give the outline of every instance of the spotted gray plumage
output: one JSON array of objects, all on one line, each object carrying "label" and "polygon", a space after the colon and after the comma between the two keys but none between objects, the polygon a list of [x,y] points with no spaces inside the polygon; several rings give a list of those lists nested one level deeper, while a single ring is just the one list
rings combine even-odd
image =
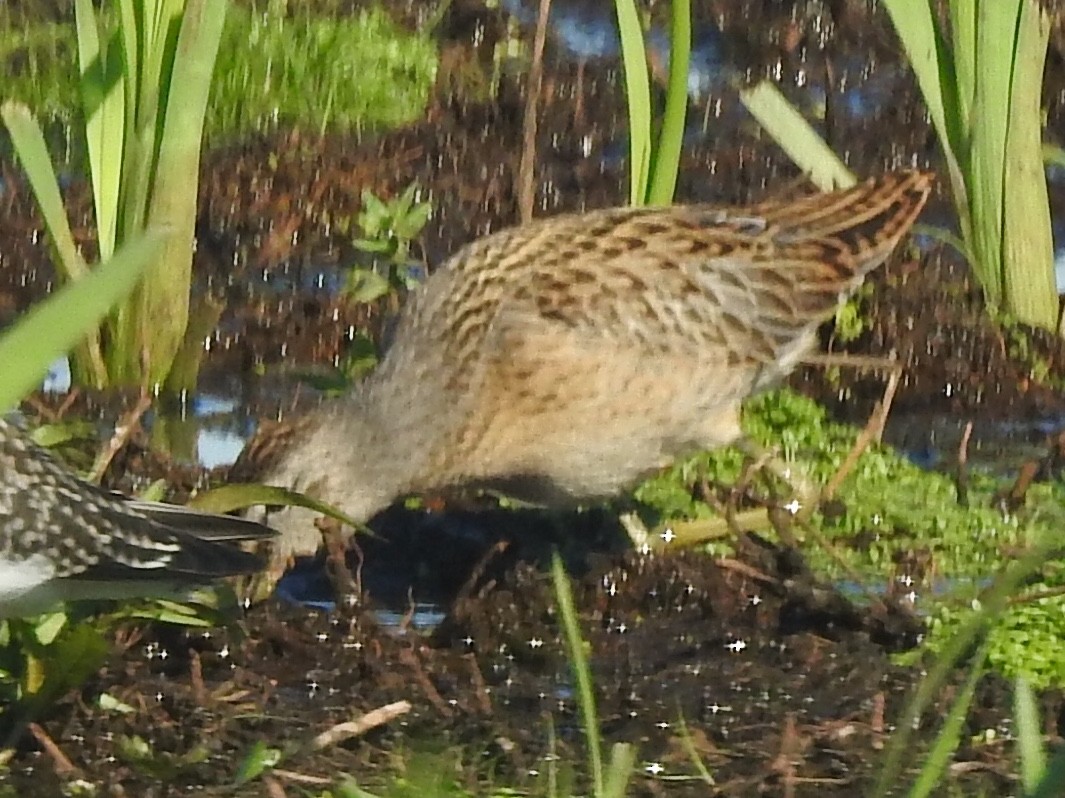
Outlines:
[{"label": "spotted gray plumage", "polygon": [[262,566],[261,559],[233,545],[237,541],[270,539],[274,531],[253,521],[159,503],[130,500],[81,480],[27,437],[13,422],[0,416],[0,617],[40,610],[53,601],[163,594],[219,577],[252,572]]},{"label": "spotted gray plumage", "polygon": [[[781,381],[816,345],[816,329],[894,249],[924,206],[932,187],[932,176],[914,171],[886,175],[840,191],[765,202],[751,207],[685,206],[610,209],[552,217],[491,235],[462,248],[411,296],[398,323],[393,343],[377,370],[350,392],[290,426],[265,426],[235,466],[238,475],[256,473],[262,481],[310,493],[363,521],[400,495],[467,486],[491,487],[540,504],[557,505],[609,497],[687,452],[730,444],[740,436],[740,404],[747,396]],[[312,552],[320,539],[308,510],[288,507],[270,518],[282,533],[277,554]]]}]

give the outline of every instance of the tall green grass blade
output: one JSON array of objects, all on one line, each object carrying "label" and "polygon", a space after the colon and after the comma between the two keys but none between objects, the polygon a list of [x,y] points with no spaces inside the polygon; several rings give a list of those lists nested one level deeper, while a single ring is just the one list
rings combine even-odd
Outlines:
[{"label": "tall green grass blade", "polygon": [[688,103],[688,77],[692,36],[690,0],[671,0],[671,29],[669,63],[669,78],[665,112],[651,166],[650,184],[647,197],[651,205],[670,205],[674,197],[682,149]]},{"label": "tall green grass blade", "polygon": [[938,22],[940,5],[929,0],[885,0],[886,6],[912,64],[946,157],[956,209],[968,257],[991,308],[1000,306],[1022,322],[1065,333],[1058,311],[1059,304],[1052,266],[1053,254],[1048,200],[1040,148],[1042,132],[1041,88],[1049,34],[1049,17],[1036,0],[1000,0],[975,4],[970,0],[950,0],[949,9],[950,46],[945,41]]},{"label": "tall green grass blade", "polygon": [[908,798],[927,798],[939,784],[950,762],[953,752],[957,749],[966,718],[974,696],[976,687],[986,668],[986,641],[975,655],[970,673],[960,693],[955,699],[951,708],[920,771],[916,782],[908,793]]},{"label": "tall green grass blade", "polygon": [[973,229],[974,266],[983,286],[986,298],[992,307],[999,307],[1003,302],[1004,268],[1002,247],[1005,194],[1005,156],[1010,114],[1010,93],[1016,30],[1020,3],[1029,0],[1001,0],[995,3],[982,3],[977,6],[976,56],[978,68],[973,107],[973,123],[970,127],[972,155],[968,177]]},{"label": "tall green grass blade", "polygon": [[1042,152],[1043,119],[1042,110],[1042,81],[1051,26],[1048,15],[1038,4],[1029,0],[1021,0],[1013,58],[1006,143],[1002,234],[1005,305],[1018,320],[1031,325],[1056,330],[1059,325],[1059,301],[1054,271],[1054,250],[1049,202]]},{"label": "tall green grass blade", "polygon": [[165,237],[164,233],[152,231],[124,246],[107,262],[98,266],[82,279],[69,284],[35,307],[20,322],[0,336],[0,363],[4,364],[0,389],[0,411],[8,409],[39,384],[53,362],[72,348],[113,306],[130,292],[141,277],[145,269],[158,255]]},{"label": "tall green grass blade", "polygon": [[872,795],[878,797],[888,796],[898,781],[909,749],[909,743],[921,716],[938,690],[943,686],[959,661],[971,651],[974,641],[985,632],[992,619],[1003,611],[1009,598],[1014,595],[1029,576],[1043,566],[1060,546],[1055,539],[1038,540],[1024,555],[1013,561],[997,576],[992,584],[981,596],[978,610],[962,625],[938,655],[926,675],[917,686],[902,713],[885,750],[884,760]]},{"label": "tall green grass blade", "polygon": [[963,143],[967,117],[959,114],[959,105],[953,89],[954,59],[938,28],[935,9],[931,0],[884,0],[885,6],[915,74],[934,126],[948,159],[958,162],[962,156],[957,147]]},{"label": "tall green grass blade", "polygon": [[652,120],[649,77],[643,33],[635,5],[635,0],[614,0],[618,20],[624,69],[629,120],[630,154],[630,205],[646,204],[650,176]]},{"label": "tall green grass blade", "polygon": [[1046,753],[1043,746],[1039,715],[1032,689],[1026,679],[1016,678],[1014,686],[1014,718],[1019,756],[1020,775],[1025,796],[1035,792],[1047,769]]},{"label": "tall green grass blade", "polygon": [[75,10],[80,70],[80,90],[85,123],[86,143],[93,189],[100,260],[105,262],[113,253],[118,233],[118,215],[122,157],[125,132],[125,98],[122,85],[123,62],[118,31],[104,31],[106,39],[101,43],[99,22],[90,0],[75,0]]},{"label": "tall green grass blade", "polygon": [[715,779],[703,761],[693,740],[682,710],[678,707],[677,725],[679,733],[679,738],[685,752],[701,780],[709,787],[713,787],[716,783]]},{"label": "tall green grass blade", "polygon": [[[125,75],[141,75],[141,55],[139,50],[137,32],[137,17],[134,5],[135,0],[114,0],[118,15],[117,28],[122,43]],[[137,87],[135,82],[126,81],[123,86],[125,115],[127,120],[127,130],[133,130],[131,114],[136,110]],[[136,0],[141,5],[143,0]]]},{"label": "tall green grass blade", "polygon": [[149,354],[149,380],[152,385],[163,382],[181,345],[188,320],[193,245],[198,194],[197,190],[203,127],[211,80],[228,4],[222,0],[187,0],[171,68],[178,78],[170,82],[148,217],[148,225],[165,222],[175,226],[174,235],[168,240],[159,266],[150,271],[141,289],[144,293],[140,337]]},{"label": "tall green grass blade", "polygon": [[74,241],[66,215],[56,176],[41,129],[30,112],[24,105],[9,102],[0,107],[0,113],[11,137],[15,151],[32,188],[59,260],[56,265],[65,279],[73,280],[84,276],[88,269]]},{"label": "tall green grass blade", "polygon": [[[88,273],[88,268],[73,239],[55,174],[40,127],[27,108],[19,104],[5,103],[0,109],[0,113],[9,132],[16,153],[29,180],[49,234],[49,243],[57,270],[62,278],[68,281],[80,279]],[[93,330],[77,347],[72,360],[72,372],[78,380],[98,387],[107,383],[107,374],[99,334]]]},{"label": "tall green grass blade", "polygon": [[139,19],[140,24],[141,70],[138,74],[138,88],[140,92],[138,107],[141,114],[139,124],[145,129],[154,130],[164,112],[166,102],[165,91],[171,87],[167,76],[181,75],[172,71],[174,42],[182,25],[182,12],[189,14],[191,3],[186,0],[134,0],[135,6],[140,6]]},{"label": "tall green grass blade", "polygon": [[[969,166],[969,129],[975,82],[974,61],[975,55],[975,36],[967,31],[976,24],[952,16],[957,36],[971,36],[973,43],[961,46],[970,56],[963,55],[960,65],[955,66],[955,56],[941,34],[936,18],[936,10],[931,0],[883,0],[914,71],[944,154],[963,238],[967,242],[966,252],[970,251],[972,236],[969,202],[969,187],[966,182]],[[963,0],[963,4],[972,8],[972,4]]]},{"label": "tall green grass blade", "polygon": [[[145,180],[132,180],[142,159],[143,137],[138,134],[137,116],[140,93],[137,77],[142,75],[143,56],[138,36],[139,28],[137,8],[143,15],[143,0],[117,0],[119,16],[118,30],[122,40],[125,70],[123,80],[125,144],[121,162],[122,184],[120,192],[119,221],[119,236],[129,234],[143,223],[143,199],[137,198],[144,193]],[[130,211],[139,205],[141,209],[139,215]]]},{"label": "tall green grass blade", "polygon": [[210,337],[217,326],[225,305],[209,296],[203,296],[198,298],[190,312],[187,326],[166,378],[165,392],[174,395],[191,392],[195,390],[203,359],[207,351],[204,344]]},{"label": "tall green grass blade", "polygon": [[[944,91],[952,95],[946,104],[951,107],[951,113],[956,117],[951,123],[957,125],[956,129],[948,131],[951,137],[951,146],[959,150],[959,157],[966,141],[961,135],[968,130],[973,122],[973,109],[980,69],[978,65],[978,6],[969,0],[950,0],[950,17],[952,49],[948,52],[944,44],[940,46],[940,51],[948,54],[944,60],[953,68],[950,73],[940,73],[937,78]],[[936,13],[930,2],[929,9],[931,14]],[[942,37],[938,35],[938,41],[943,42]]]},{"label": "tall green grass blade", "polygon": [[968,257],[968,249],[966,243],[963,239],[946,228],[930,225],[918,223],[913,225],[911,229],[913,235],[920,237],[922,236],[951,247],[957,251],[962,257]]},{"label": "tall green grass blade", "polygon": [[[162,13],[169,0],[118,0],[119,26],[126,58],[123,82],[125,101],[125,147],[122,160],[122,182],[118,225],[120,240],[147,226],[148,207],[157,153],[157,128],[159,124],[158,68],[152,68],[162,58],[153,52]],[[143,375],[150,354],[142,344],[140,338],[144,314],[144,288],[139,288],[112,316],[107,327],[111,343],[107,353],[109,379],[114,383],[130,382],[148,384],[151,380]]]},{"label": "tall green grass blade", "polygon": [[857,182],[855,177],[804,118],[786,99],[776,86],[765,80],[753,87],[741,91],[740,96],[746,108],[799,168],[821,190],[852,186]]},{"label": "tall green grass blade", "polygon": [[576,684],[578,701],[583,722],[594,795],[604,796],[604,778],[602,756],[602,745],[590,668],[572,594],[571,586],[560,557],[556,552],[552,559],[552,576],[556,601],[558,605],[560,622],[566,643],[568,657]]},{"label": "tall green grass blade", "polygon": [[628,793],[627,788],[635,766],[636,754],[636,748],[630,743],[617,743],[612,747],[610,761],[606,771],[603,792],[603,798],[624,798]]}]

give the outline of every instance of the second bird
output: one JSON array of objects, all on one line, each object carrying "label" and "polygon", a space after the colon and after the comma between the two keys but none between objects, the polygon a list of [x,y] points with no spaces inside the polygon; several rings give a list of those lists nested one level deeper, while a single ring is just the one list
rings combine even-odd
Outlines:
[{"label": "second bird", "polygon": [[[425,282],[404,308],[393,343],[378,369],[346,397],[332,401],[293,423],[264,428],[241,457],[236,469],[257,468],[262,481],[310,494],[363,521],[399,497],[460,487],[489,487],[535,503],[563,506],[612,496],[684,454],[730,444],[740,436],[740,403],[749,395],[779,383],[816,345],[816,328],[888,257],[917,217],[931,190],[932,176],[915,171],[889,174],[843,190],[737,208],[704,205],[602,210],[550,218],[490,235],[463,248]],[[309,510],[287,507],[269,518],[281,534],[280,555],[313,553],[320,539]]]}]

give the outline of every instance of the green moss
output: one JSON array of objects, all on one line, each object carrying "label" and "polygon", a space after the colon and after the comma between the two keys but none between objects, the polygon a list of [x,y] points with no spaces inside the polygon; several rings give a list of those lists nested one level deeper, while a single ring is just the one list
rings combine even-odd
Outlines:
[{"label": "green moss", "polygon": [[1060,389],[1065,386],[1065,381],[1055,377],[1050,362],[1036,351],[1036,347],[1031,339],[1032,329],[1021,324],[1013,318],[1000,313],[998,320],[1006,345],[1009,358],[1021,368],[1027,370],[1029,377],[1036,382]]},{"label": "green moss", "polygon": [[858,339],[868,328],[867,319],[863,312],[864,306],[863,298],[870,293],[871,287],[864,284],[859,292],[841,305],[835,314],[833,331],[837,340],[842,343],[848,343]]},{"label": "green moss", "polygon": [[[836,555],[876,590],[896,577],[898,555],[917,551],[928,558],[934,584],[914,582],[921,609],[932,614],[930,641],[935,648],[969,613],[958,611],[1020,551],[1065,529],[1065,488],[1056,482],[1034,484],[1029,490],[1025,509],[1009,516],[995,506],[994,495],[1006,482],[973,470],[968,485],[969,507],[959,504],[953,479],[944,474],[922,470],[886,445],[869,446],[839,487],[831,514],[813,513],[809,523],[836,546]],[[1050,594],[1065,587],[1065,569],[1048,562],[1025,589],[1031,594],[1049,594],[1030,603],[1015,601],[991,629],[991,664],[1007,676],[1024,675],[1036,686],[1065,685],[1065,600]],[[782,459],[815,486],[825,485],[839,469],[856,441],[859,430],[826,420],[824,411],[811,401],[785,390],[756,397],[745,406],[744,429],[753,439],[777,451]],[[734,483],[741,471],[742,456],[732,449],[691,457],[641,486],[635,496],[659,519],[698,519],[714,515],[714,510],[692,497],[692,485],[704,478],[723,487]],[[812,565],[829,578],[847,578],[838,562],[813,544],[804,551]]]}]

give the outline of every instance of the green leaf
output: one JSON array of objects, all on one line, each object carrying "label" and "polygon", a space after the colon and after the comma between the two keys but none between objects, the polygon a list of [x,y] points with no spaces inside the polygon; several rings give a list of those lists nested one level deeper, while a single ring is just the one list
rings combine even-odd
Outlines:
[{"label": "green leaf", "polygon": [[188,323],[192,258],[198,195],[197,191],[204,120],[215,62],[228,5],[225,0],[186,0],[176,43],[169,43],[170,31],[157,30],[160,64],[165,73],[158,76],[154,91],[167,90],[162,127],[158,131],[157,150],[145,225],[172,224],[174,233],[166,242],[159,264],[148,272],[141,290],[142,300],[128,328],[134,337],[127,339],[124,357],[128,367],[141,361],[146,351],[147,376],[138,368],[134,381],[154,386],[164,383],[183,341]]},{"label": "green leaf", "polygon": [[92,422],[85,420],[71,420],[60,422],[44,424],[31,430],[30,436],[37,445],[47,449],[63,445],[78,440],[94,440],[95,427]]},{"label": "green leaf", "polygon": [[1016,728],[1019,756],[1021,781],[1025,794],[1030,794],[1036,790],[1047,768],[1047,757],[1043,746],[1039,715],[1032,689],[1028,681],[1022,678],[1016,678],[1014,684],[1014,717]]},{"label": "green leaf", "polygon": [[986,668],[986,641],[976,654],[969,676],[950,709],[927,757],[921,768],[914,785],[908,793],[909,798],[925,798],[933,792],[945,772],[958,745],[978,683]]},{"label": "green leaf", "polygon": [[626,86],[626,97],[628,109],[630,146],[630,202],[633,206],[646,204],[650,179],[652,119],[649,78],[643,33],[634,0],[615,0],[615,7],[618,20]]},{"label": "green leaf", "polygon": [[189,500],[188,506],[205,511],[217,513],[225,513],[258,505],[275,506],[295,506],[304,507],[333,518],[357,529],[363,529],[364,525],[332,506],[297,492],[280,488],[254,483],[227,484],[199,494]]},{"label": "green leaf", "polygon": [[393,245],[391,241],[387,238],[359,238],[354,241],[354,245],[360,250],[369,253],[374,254],[385,253],[392,249]]},{"label": "green leaf", "polygon": [[765,80],[752,88],[741,91],[740,96],[746,108],[808,178],[823,191],[855,185],[856,178],[796,109],[790,104],[776,86]]},{"label": "green leaf", "polygon": [[1001,247],[1004,273],[1004,301],[1011,314],[1024,323],[1052,330],[1058,327],[1059,300],[1054,270],[1054,250],[1049,202],[1043,156],[1042,139],[1044,123],[1042,109],[1042,81],[1051,26],[1048,15],[1034,2],[1023,0],[1017,25],[1017,36],[1010,54],[1013,69],[1009,92],[1008,130],[1005,144],[1003,188],[1004,194]]},{"label": "green leaf", "polygon": [[58,266],[65,279],[76,279],[85,275],[88,269],[74,241],[66,215],[57,180],[40,127],[26,106],[16,103],[8,102],[0,106],[0,114],[9,133],[17,156],[29,180],[59,260]]},{"label": "green leaf", "polygon": [[81,78],[80,82],[86,141],[93,187],[100,258],[104,261],[113,255],[118,233],[122,162],[125,137],[125,98],[123,80],[123,60],[118,30],[104,30],[106,38],[101,45],[100,28],[108,24],[104,15],[97,17],[90,0],[75,0],[75,13]]},{"label": "green leaf", "polygon": [[67,623],[67,616],[65,612],[53,612],[45,615],[38,619],[34,627],[34,635],[37,642],[43,646],[49,646],[54,642]]},{"label": "green leaf", "polygon": [[138,498],[140,501],[153,502],[160,502],[164,500],[168,487],[167,481],[164,478],[155,480],[143,490],[138,493]]},{"label": "green leaf", "polygon": [[672,0],[670,5],[672,24],[670,44],[670,67],[665,114],[653,158],[648,199],[651,204],[667,205],[673,202],[682,148],[688,102],[688,78],[692,32],[690,0]]},{"label": "green leaf", "polygon": [[241,764],[235,778],[237,785],[244,784],[258,777],[279,764],[283,755],[281,749],[268,746],[261,740],[255,743]]},{"label": "green leaf", "polygon": [[91,676],[96,673],[107,657],[110,647],[100,631],[91,624],[81,623],[69,625],[48,644],[39,646],[34,653],[36,676],[33,692],[35,701],[44,706],[70,690],[80,686]]},{"label": "green leaf", "polygon": [[387,278],[367,269],[354,269],[347,280],[346,292],[355,302],[370,303],[389,293],[391,287]]},{"label": "green leaf", "polygon": [[118,714],[136,714],[137,710],[132,706],[123,702],[116,697],[109,693],[102,693],[97,700],[97,704],[100,709],[105,712],[110,712]]}]

